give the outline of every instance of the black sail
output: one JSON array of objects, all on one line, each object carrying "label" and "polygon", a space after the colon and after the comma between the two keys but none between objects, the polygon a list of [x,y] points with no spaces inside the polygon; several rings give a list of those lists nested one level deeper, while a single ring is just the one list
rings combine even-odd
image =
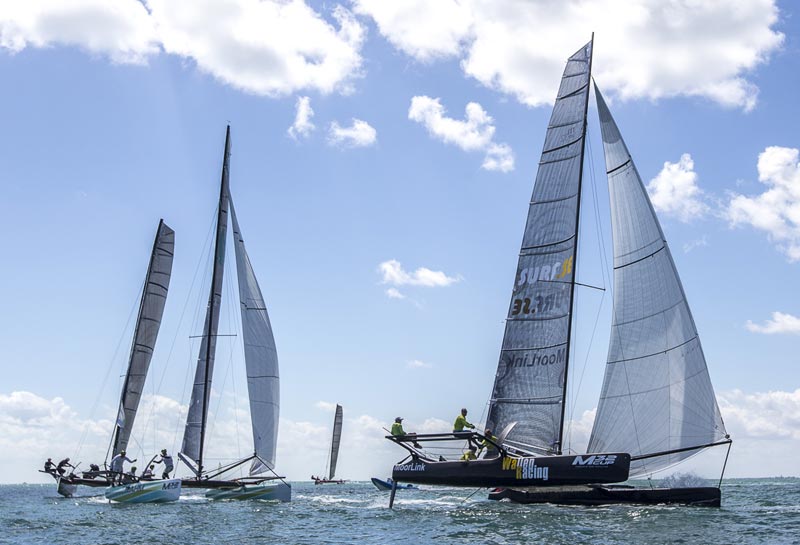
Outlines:
[{"label": "black sail", "polygon": [[581,182],[593,43],[589,42],[568,59],[546,134],[525,229],[487,421],[488,425],[498,434],[511,423],[517,423],[505,438],[506,444],[541,452],[560,452],[563,429],[565,390],[569,351]]}]

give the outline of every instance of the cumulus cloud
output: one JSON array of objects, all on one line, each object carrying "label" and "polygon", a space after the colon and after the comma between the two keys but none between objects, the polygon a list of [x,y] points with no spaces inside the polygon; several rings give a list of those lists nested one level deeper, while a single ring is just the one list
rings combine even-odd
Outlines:
[{"label": "cumulus cloud", "polygon": [[30,47],[69,45],[106,55],[116,62],[146,62],[147,58],[162,51],[190,60],[202,71],[226,84],[250,93],[271,96],[287,95],[298,90],[311,89],[324,93],[351,91],[353,80],[361,75],[362,59],[360,53],[366,31],[350,11],[337,4],[332,12],[333,24],[301,0],[146,0],[136,0],[29,0],[4,7],[0,16],[0,46],[15,52]]},{"label": "cumulus cloud", "polygon": [[367,147],[373,145],[376,141],[377,134],[375,129],[365,121],[353,118],[351,127],[345,127],[341,126],[335,121],[330,124],[328,136],[328,143],[333,146],[350,147]]},{"label": "cumulus cloud", "polygon": [[425,362],[420,360],[415,359],[407,362],[406,367],[412,369],[417,369],[428,368],[432,367],[431,364]]},{"label": "cumulus cloud", "polygon": [[675,217],[685,223],[702,216],[709,211],[709,207],[703,201],[703,193],[697,185],[697,175],[694,171],[694,163],[689,153],[683,153],[678,163],[665,162],[663,167],[659,174],[647,184],[647,190],[654,208],[662,214]]},{"label": "cumulus cloud", "polygon": [[379,265],[378,269],[382,276],[381,283],[397,286],[409,285],[413,286],[436,287],[445,287],[458,282],[462,279],[460,275],[452,277],[441,271],[434,271],[425,267],[419,267],[415,271],[411,272],[404,270],[401,263],[393,259],[384,262]]},{"label": "cumulus cloud", "polygon": [[336,403],[333,403],[321,400],[316,403],[315,406],[316,407],[323,410],[327,412],[334,412],[336,408]]},{"label": "cumulus cloud", "polygon": [[493,142],[495,130],[493,118],[487,114],[480,104],[473,102],[468,103],[465,110],[465,120],[459,120],[445,116],[446,111],[439,98],[433,98],[426,96],[416,96],[412,98],[408,114],[409,119],[423,125],[431,136],[446,143],[453,144],[466,151],[485,151],[485,156],[482,168],[495,171],[508,172],[514,169],[514,157],[511,148],[506,144],[497,144]]},{"label": "cumulus cloud", "polygon": [[388,297],[392,299],[405,299],[406,297],[405,295],[395,288],[388,288],[385,292]]},{"label": "cumulus cloud", "polygon": [[789,314],[776,311],[772,313],[772,318],[761,325],[748,320],[745,327],[752,332],[766,334],[800,334],[800,318]]},{"label": "cumulus cloud", "polygon": [[439,58],[459,58],[463,72],[488,87],[514,96],[523,103],[534,106],[552,102],[565,59],[595,32],[597,37],[594,70],[597,79],[614,94],[625,99],[646,97],[652,99],[682,95],[706,97],[723,105],[751,109],[756,104],[758,88],[745,77],[782,45],[784,36],[772,28],[778,21],[779,12],[775,0],[737,0],[733,2],[663,2],[659,0],[634,0],[622,3],[615,0],[544,2],[531,2],[524,0],[460,0],[385,2],[378,0],[353,0],[354,11],[372,18],[383,36],[398,49],[417,60],[427,62]]},{"label": "cumulus cloud", "polygon": [[306,96],[302,96],[297,98],[296,105],[296,113],[294,122],[287,131],[288,135],[295,140],[302,138],[307,138],[316,127],[310,119],[314,116],[314,112],[310,104],[310,98]]},{"label": "cumulus cloud", "polygon": [[793,391],[774,391],[754,393],[747,393],[737,390],[722,392],[718,395],[718,401],[728,429],[735,438],[740,439],[750,438],[759,439],[789,439],[800,440],[800,389]]},{"label": "cumulus cloud", "polygon": [[737,194],[732,194],[726,214],[732,226],[748,225],[764,232],[788,258],[790,262],[800,261],[800,161],[798,161],[798,149],[772,146],[759,155],[758,164],[759,181],[769,187],[758,196],[748,196]]},{"label": "cumulus cloud", "polygon": [[149,55],[158,54],[159,48],[154,22],[144,5],[136,0],[75,0],[68,2],[61,0],[27,0],[23,2],[4,2],[0,15],[0,46],[15,53],[29,47],[75,46],[93,54],[106,55],[113,61],[123,63],[143,63]]}]

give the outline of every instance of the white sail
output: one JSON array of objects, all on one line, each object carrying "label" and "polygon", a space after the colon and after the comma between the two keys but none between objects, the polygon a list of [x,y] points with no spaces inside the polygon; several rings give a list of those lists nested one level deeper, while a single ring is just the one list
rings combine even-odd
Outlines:
[{"label": "white sail", "polygon": [[214,260],[211,286],[198,359],[181,451],[185,456],[198,463],[198,469],[202,470],[202,459],[209,400],[213,373],[221,303],[228,215],[230,136],[230,127],[227,128],[216,230]]},{"label": "white sail", "polygon": [[254,446],[255,457],[249,473],[255,475],[274,468],[279,420],[279,373],[277,353],[272,330],[265,302],[245,248],[232,199],[228,196],[232,222],[242,320],[242,329]]},{"label": "white sail", "polygon": [[171,275],[174,250],[174,231],[161,220],[158,226],[141,300],[132,342],[128,366],[121,396],[119,411],[112,449],[112,456],[127,448],[159,330],[167,296]]},{"label": "white sail", "polygon": [[649,473],[677,462],[696,453],[699,447],[724,442],[726,434],[709,376],[697,331],[668,246],[644,186],[618,129],[598,89],[595,87],[605,153],[611,203],[614,256],[614,305],[611,337],[604,381],[596,418],[589,443],[589,452],[628,452],[632,455],[631,476]]},{"label": "white sail", "polygon": [[343,416],[343,410],[341,406],[337,404],[336,406],[333,429],[331,447],[328,479],[333,480],[335,475],[341,439]]},{"label": "white sail", "polygon": [[580,194],[592,49],[591,41],[568,59],[547,130],[526,224],[487,421],[487,425],[497,432],[516,422],[505,441],[509,445],[549,452],[561,452],[566,378],[569,354]]}]

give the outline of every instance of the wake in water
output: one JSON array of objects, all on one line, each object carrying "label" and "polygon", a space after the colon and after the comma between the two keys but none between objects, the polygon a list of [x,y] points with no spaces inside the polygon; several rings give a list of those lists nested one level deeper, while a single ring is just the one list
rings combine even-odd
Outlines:
[{"label": "wake in water", "polygon": [[668,476],[661,480],[658,486],[662,488],[697,488],[710,486],[710,482],[707,480],[692,472],[687,472],[685,473],[675,473]]}]

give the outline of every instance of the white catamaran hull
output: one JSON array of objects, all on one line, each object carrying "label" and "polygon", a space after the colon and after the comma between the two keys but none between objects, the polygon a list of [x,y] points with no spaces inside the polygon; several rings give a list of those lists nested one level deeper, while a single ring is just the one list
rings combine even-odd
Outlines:
[{"label": "white catamaran hull", "polygon": [[214,489],[210,490],[206,493],[206,497],[213,500],[269,500],[287,502],[291,502],[291,485],[284,483],[269,483],[271,484],[250,485],[246,485],[233,489]]},{"label": "white catamaran hull", "polygon": [[158,503],[176,501],[179,499],[181,488],[181,479],[171,479],[169,480],[147,481],[110,487],[105,491],[105,497],[111,501],[123,503]]}]

